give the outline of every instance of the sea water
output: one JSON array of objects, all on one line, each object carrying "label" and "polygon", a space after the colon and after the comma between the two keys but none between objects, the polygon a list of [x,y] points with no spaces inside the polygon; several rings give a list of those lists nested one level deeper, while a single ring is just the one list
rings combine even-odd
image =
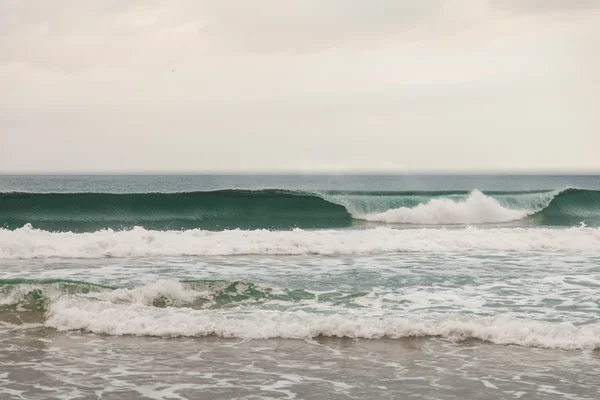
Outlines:
[{"label": "sea water", "polygon": [[265,176],[2,176],[0,184],[0,399],[146,399],[370,398],[591,399],[600,398],[600,177],[594,176]]}]

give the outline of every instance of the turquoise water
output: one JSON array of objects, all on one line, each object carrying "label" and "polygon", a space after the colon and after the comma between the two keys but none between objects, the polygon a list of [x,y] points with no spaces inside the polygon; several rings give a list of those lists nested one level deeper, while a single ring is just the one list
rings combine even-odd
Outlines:
[{"label": "turquoise water", "polygon": [[29,224],[35,228],[57,232],[92,232],[108,228],[120,231],[137,227],[159,231],[201,229],[207,230],[258,229],[274,230],[355,228],[379,226],[410,227],[417,225],[455,225],[508,224],[512,226],[572,226],[582,223],[592,227],[600,225],[600,185],[596,177],[515,177],[355,176],[351,177],[329,176],[222,176],[187,176],[87,177],[3,177],[0,184],[0,226],[11,231]]},{"label": "turquoise water", "polygon": [[[400,393],[426,398],[597,398],[600,386],[596,379],[600,331],[600,231],[598,227],[600,178],[595,176],[218,176],[20,177],[0,177],[0,347],[0,363],[27,374],[0,375],[2,387],[18,391],[24,398],[67,397],[75,390],[83,398],[196,398],[205,391],[215,398],[321,398],[325,390],[334,398],[397,398]],[[154,361],[163,374],[154,376],[157,386],[143,378]],[[28,375],[57,390],[30,387]],[[20,398],[6,389],[7,398]],[[310,390],[318,385],[320,396]]]}]

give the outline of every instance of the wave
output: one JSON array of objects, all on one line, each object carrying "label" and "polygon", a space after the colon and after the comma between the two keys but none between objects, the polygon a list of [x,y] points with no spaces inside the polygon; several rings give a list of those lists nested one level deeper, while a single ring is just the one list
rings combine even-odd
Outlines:
[{"label": "wave", "polygon": [[[351,303],[353,298],[364,296],[364,292],[341,292],[319,293],[302,290],[287,290],[238,281],[198,281],[192,282],[160,281],[133,288],[114,288],[91,283],[56,280],[44,281],[6,280],[0,282],[0,322],[11,324],[13,329],[26,329],[39,323],[61,331],[82,330],[101,334],[172,337],[179,336],[217,336],[229,338],[256,339],[280,338],[297,339],[309,339],[320,336],[376,339],[381,338],[442,337],[454,340],[477,339],[499,344],[568,349],[600,348],[600,324],[596,323],[576,326],[568,322],[552,322],[496,316],[485,316],[427,313],[404,315],[395,313],[382,314],[380,310],[373,314],[368,311],[345,306]],[[311,312],[308,307],[320,303],[331,304],[327,312]],[[268,309],[265,305],[271,303],[278,305],[277,309]],[[301,309],[293,304],[299,302],[305,306]],[[289,305],[286,310],[281,308],[282,302]]]},{"label": "wave", "polygon": [[499,201],[480,192],[475,190],[463,201],[455,201],[449,198],[433,198],[426,203],[422,203],[412,208],[406,207],[391,209],[381,213],[362,216],[363,220],[391,223],[440,225],[447,224],[474,224],[504,222],[520,220],[533,212],[529,209],[511,209],[503,207]]},{"label": "wave", "polygon": [[130,230],[116,231],[108,229],[91,233],[51,232],[27,226],[14,230],[0,229],[0,259],[74,258],[196,256],[259,255],[348,255],[378,253],[411,252],[521,251],[600,252],[600,228],[580,227],[564,229],[546,228],[494,228],[484,229],[473,227],[447,229],[443,228],[396,229],[385,227],[349,230],[303,230],[297,229],[289,231],[249,230],[210,231],[202,230],[170,231],[155,231],[137,227]]},{"label": "wave", "polygon": [[247,229],[335,228],[349,226],[353,219],[343,206],[328,202],[314,194],[280,190],[221,190],[208,192],[120,194],[104,193],[8,193],[0,194],[0,225],[8,229],[15,229],[29,223],[46,230],[83,232],[106,228],[125,229],[137,226],[158,230],[199,228],[213,230],[232,229],[236,228]]},{"label": "wave", "polygon": [[210,230],[245,229],[270,229],[275,230],[340,228],[373,224],[444,225],[460,224],[513,223],[517,225],[573,226],[583,222],[590,226],[600,226],[600,191],[572,189],[551,191],[491,192],[472,191],[410,192],[305,192],[274,189],[256,190],[223,190],[202,192],[117,194],[113,193],[30,193],[22,192],[0,193],[0,226],[6,229],[17,229],[29,223],[37,228],[57,232],[91,232],[107,228],[118,230],[130,229],[137,226],[152,230],[173,230],[196,229]]},{"label": "wave", "polygon": [[61,279],[46,279],[38,280],[18,279],[0,279],[0,307],[19,306],[20,310],[40,311],[45,312],[49,302],[64,295],[88,295],[95,300],[136,304],[157,307],[183,307],[196,309],[215,308],[223,308],[244,303],[257,303],[265,301],[275,301],[290,302],[302,300],[311,300],[338,303],[366,295],[366,292],[313,292],[305,290],[292,290],[275,288],[242,281],[214,280],[194,280],[182,281],[162,280],[134,288],[123,288],[86,282]]},{"label": "wave", "polygon": [[321,336],[373,339],[386,338],[396,339],[410,337],[443,337],[456,340],[478,339],[497,344],[512,344],[535,347],[571,349],[590,348],[600,348],[600,325],[591,325],[578,327],[568,323],[553,323],[489,317],[395,317],[332,315],[323,315],[301,312],[286,312],[266,310],[257,310],[242,316],[231,313],[210,313],[202,310],[182,309],[152,309],[143,306],[129,307],[107,302],[94,302],[74,297],[64,297],[52,304],[48,314],[47,326],[60,330],[83,330],[102,334],[170,337],[177,336],[216,336],[230,338],[257,339],[282,338],[291,339],[308,339]]}]

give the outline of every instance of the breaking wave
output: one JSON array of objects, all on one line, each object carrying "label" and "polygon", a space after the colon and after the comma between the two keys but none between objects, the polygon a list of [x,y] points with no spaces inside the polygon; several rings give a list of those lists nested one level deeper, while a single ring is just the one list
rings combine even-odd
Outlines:
[{"label": "breaking wave", "polygon": [[[184,336],[216,336],[229,338],[260,339],[276,338],[309,339],[320,336],[374,339],[383,338],[396,339],[410,337],[442,337],[454,340],[478,339],[494,343],[549,348],[576,349],[589,349],[600,348],[600,324],[575,325],[571,323],[511,318],[503,316],[486,316],[451,314],[373,314],[348,307],[356,297],[366,296],[367,292],[333,292],[323,293],[275,288],[239,281],[195,281],[191,282],[159,281],[134,288],[116,288],[89,283],[58,280],[33,281],[25,280],[2,280],[0,284],[0,323],[23,329],[42,323],[47,327],[62,331],[81,330],[102,334],[169,337]],[[326,312],[311,312],[292,305],[303,304],[305,308],[323,303],[330,304]],[[277,306],[269,309],[271,303]]]},{"label": "breaking wave", "polygon": [[91,232],[107,228],[118,230],[140,227],[151,230],[174,230],[197,229],[209,230],[254,229],[287,230],[296,228],[307,229],[325,229],[377,224],[441,225],[466,224],[513,223],[517,225],[572,226],[584,222],[589,226],[600,226],[600,191],[569,189],[559,191],[483,192],[477,190],[467,192],[307,192],[272,189],[262,190],[223,190],[203,192],[118,194],[108,193],[34,193],[24,192],[0,193],[0,227],[13,230],[28,224],[41,229],[57,232]]}]

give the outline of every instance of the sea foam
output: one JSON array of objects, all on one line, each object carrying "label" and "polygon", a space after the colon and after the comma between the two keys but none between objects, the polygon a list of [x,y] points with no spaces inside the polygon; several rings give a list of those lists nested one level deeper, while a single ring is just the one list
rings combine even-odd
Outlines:
[{"label": "sea foam", "polygon": [[569,349],[600,348],[600,324],[577,326],[567,322],[557,323],[501,317],[459,316],[443,316],[427,315],[410,317],[390,315],[386,316],[342,313],[338,314],[317,314],[300,311],[249,310],[242,313],[238,310],[196,310],[188,308],[157,308],[138,303],[121,304],[73,295],[65,295],[52,302],[47,312],[46,326],[61,330],[84,330],[97,333],[117,335],[164,336],[216,336],[228,338],[257,339],[279,338],[296,339],[307,339],[322,336],[375,339],[387,337],[393,339],[424,336],[438,336],[456,340],[472,338],[499,344],[512,344],[536,347]]},{"label": "sea foam", "polygon": [[358,230],[303,230],[281,231],[259,230],[234,230],[217,232],[201,230],[173,231],[155,231],[138,228],[123,231],[103,230],[89,233],[51,232],[35,229],[28,225],[16,230],[0,229],[0,259],[64,258],[147,257],[174,256],[272,255],[345,255],[389,252],[454,252],[477,251],[600,251],[600,228],[577,227],[566,229],[538,228],[496,228],[482,229],[471,227],[456,229],[433,228],[413,229],[393,229],[384,227]]},{"label": "sea foam", "polygon": [[537,211],[525,209],[520,210],[505,208],[495,199],[484,194],[477,190],[473,190],[465,200],[457,201],[446,198],[433,198],[426,203],[420,204],[413,208],[403,207],[392,209],[379,213],[361,216],[360,218],[368,221],[392,223],[413,224],[467,224],[494,223],[512,221],[521,219]]}]

